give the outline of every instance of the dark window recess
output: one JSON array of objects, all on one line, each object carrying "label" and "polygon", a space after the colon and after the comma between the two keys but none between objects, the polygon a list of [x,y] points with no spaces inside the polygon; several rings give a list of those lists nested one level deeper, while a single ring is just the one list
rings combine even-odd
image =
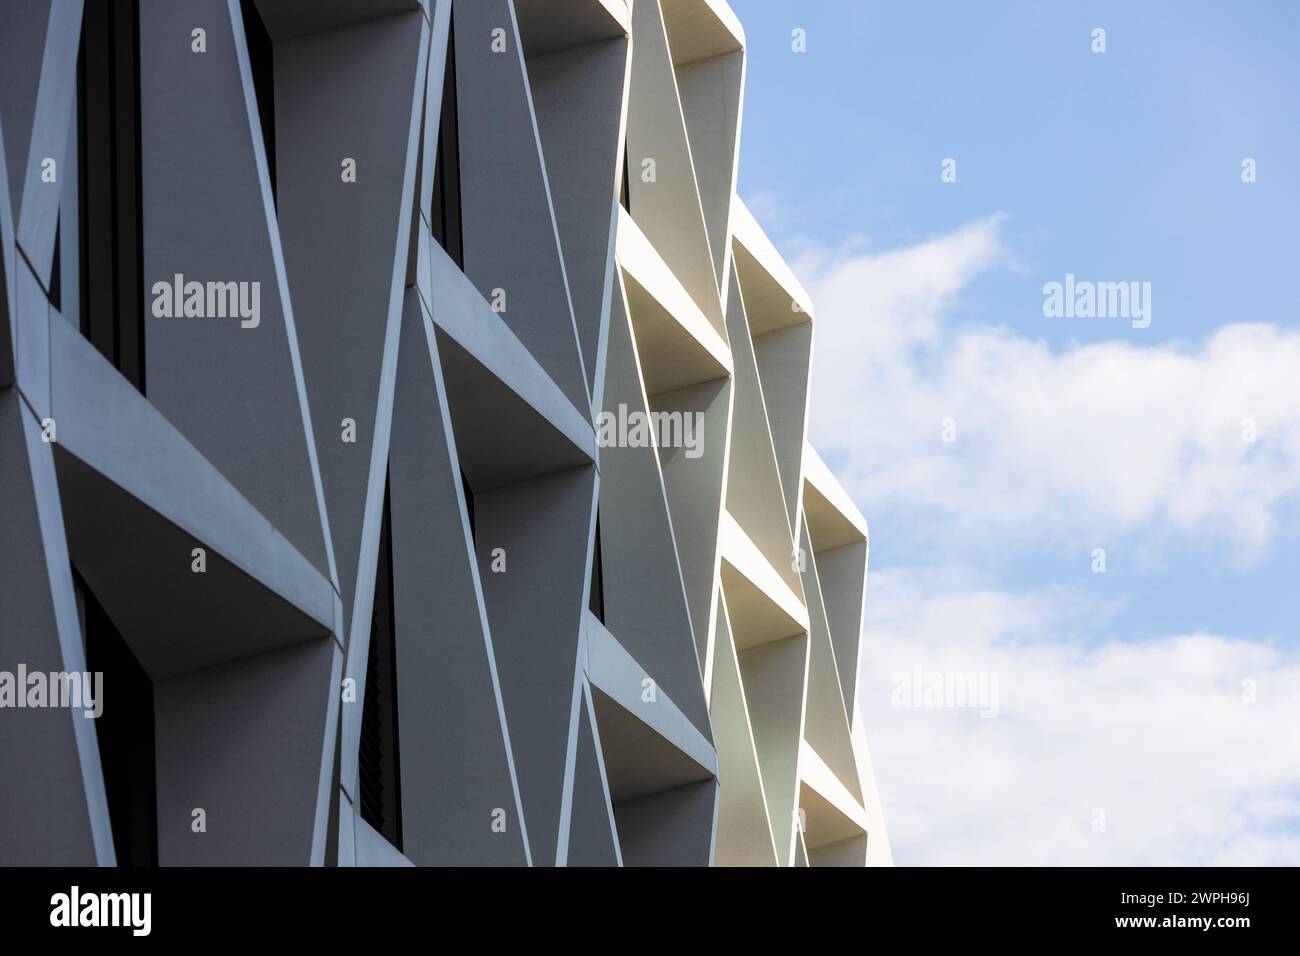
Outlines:
[{"label": "dark window recess", "polygon": [[620,203],[624,209],[630,213],[629,159],[627,144],[625,140],[621,183],[620,192]]},{"label": "dark window recess", "polygon": [[432,229],[435,240],[462,270],[464,265],[459,162],[455,50],[454,42],[449,39],[444,76],[437,154],[436,152],[432,204]]},{"label": "dark window recess", "polygon": [[590,585],[589,610],[603,623],[605,619],[603,589],[603,575],[600,524],[598,515],[596,523]]},{"label": "dark window recess", "polygon": [[61,249],[62,215],[56,223],[56,230],[50,279],[49,302],[57,310],[62,311],[62,290]]},{"label": "dark window recess", "polygon": [[144,295],[141,214],[138,0],[99,0],[85,5],[78,67],[79,247],[81,332],[142,393],[145,389]]},{"label": "dark window recess", "polygon": [[398,713],[396,671],[395,633],[392,592],[391,524],[388,493],[386,488],[376,573],[375,592],[364,697],[359,760],[359,784],[361,816],[399,851],[402,847]]},{"label": "dark window recess", "polygon": [[472,540],[476,541],[475,514],[474,492],[462,468],[461,473],[462,484],[466,505],[467,513]]},{"label": "dark window recess", "polygon": [[112,688],[99,717],[94,721],[118,867],[158,866],[156,786],[154,742],[154,694],[153,683],[82,578],[74,571],[74,582],[83,606],[87,671],[103,673],[102,684],[96,685],[96,693],[103,693],[104,683]]},{"label": "dark window recess", "polygon": [[275,132],[274,105],[273,58],[273,44],[253,0],[241,0],[241,7],[254,90],[258,108],[273,200],[276,196]]}]

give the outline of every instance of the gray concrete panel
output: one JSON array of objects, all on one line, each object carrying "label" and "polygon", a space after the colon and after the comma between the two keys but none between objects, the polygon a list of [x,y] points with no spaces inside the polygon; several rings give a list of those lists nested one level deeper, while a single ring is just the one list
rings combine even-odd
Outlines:
[{"label": "gray concrete panel", "polygon": [[679,562],[683,574],[699,658],[704,662],[713,613],[715,582],[719,562],[718,539],[728,451],[725,438],[730,428],[733,383],[728,378],[653,396],[650,400],[651,410],[703,415],[704,453],[698,458],[687,458],[684,448],[659,449],[659,457],[673,525]]},{"label": "gray concrete panel", "polygon": [[50,321],[51,306],[44,291],[20,252],[15,261],[15,291],[16,311],[14,323],[15,337],[14,342],[15,378],[18,387],[38,418],[43,419],[51,414]]},{"label": "gray concrete panel", "polygon": [[4,144],[7,179],[5,183],[16,216],[20,212],[27,179],[29,153],[46,42],[52,0],[32,0],[26,3],[8,3],[0,6],[0,36],[5,37],[5,56],[0,59],[0,118],[5,130]]},{"label": "gray concrete panel", "polygon": [[[85,663],[50,449],[16,391],[0,391],[0,539],[0,670],[15,676],[22,665],[29,672],[85,672]],[[59,707],[25,708],[5,707],[0,718],[0,865],[114,865],[114,852],[102,782],[94,724],[80,709]]]},{"label": "gray concrete panel", "polygon": [[0,6],[0,36],[6,39],[5,55],[0,58],[0,116],[6,129],[4,141],[8,193],[12,204],[13,227],[30,261],[34,263],[41,286],[47,288],[61,191],[57,180],[42,182],[45,158],[60,163],[64,157],[68,121],[75,93],[75,70],[82,4],[81,0],[34,0]]},{"label": "gray concrete panel", "polygon": [[621,866],[616,825],[611,808],[610,797],[601,763],[601,748],[584,690],[578,703],[578,721],[566,865],[573,866]]},{"label": "gray concrete panel", "polygon": [[838,663],[824,604],[818,574],[818,563],[811,555],[811,547],[807,533],[804,528],[800,546],[810,555],[803,572],[810,624],[810,642],[807,704],[804,735],[809,744],[842,782],[856,801],[862,800],[849,724],[853,698],[846,695],[841,686],[840,674],[843,669]]},{"label": "gray concrete panel", "polygon": [[856,695],[868,553],[868,542],[860,541],[815,553],[817,569],[842,688],[851,713]]},{"label": "gray concrete panel", "polygon": [[[439,347],[460,453],[460,463],[473,486],[484,491],[590,463],[594,455],[594,435],[586,424],[576,420],[573,431],[584,444],[575,444],[522,395],[496,376],[439,327]],[[551,382],[540,371],[536,383]]]},{"label": "gray concrete panel", "polygon": [[613,273],[613,249],[625,116],[622,108],[629,65],[629,41],[622,37],[563,50],[528,60],[527,67],[566,270],[589,388],[595,388]]},{"label": "gray concrete panel", "polygon": [[306,35],[358,24],[371,19],[422,9],[421,0],[256,0],[258,10],[273,41],[278,42]]},{"label": "gray concrete panel", "polygon": [[706,225],[716,274],[724,280],[724,263],[727,249],[731,199],[735,191],[741,106],[745,68],[744,51],[736,51],[677,65],[676,76]]},{"label": "gray concrete panel", "polygon": [[776,866],[777,860],[749,714],[725,602],[718,609],[716,645],[712,675],[711,708],[718,750],[720,791],[716,835],[716,864],[728,866]]},{"label": "gray concrete panel", "polygon": [[[324,574],[331,577],[317,470],[304,407],[305,399],[273,203],[242,27],[234,28],[226,0],[199,0],[188,4],[143,0],[140,23],[142,209],[147,395],[156,407]],[[235,282],[258,286],[259,314],[256,325],[240,316],[191,318],[157,315],[155,283],[162,283],[168,301],[178,274],[187,282]],[[191,52],[190,30],[198,25],[207,31],[207,53]]]},{"label": "gray concrete panel", "polygon": [[719,791],[718,781],[710,779],[617,804],[614,809],[624,866],[709,866],[713,864],[715,823]]},{"label": "gray concrete panel", "polygon": [[[155,683],[158,848],[160,865],[307,865],[312,861],[324,736],[334,731],[327,723],[330,697],[338,692],[329,683],[337,647],[333,640],[325,638]],[[204,829],[199,831],[195,810],[203,810]]]},{"label": "gray concrete panel", "polygon": [[[354,598],[370,592],[383,483],[409,227],[414,201],[415,167],[428,26],[419,11],[365,21],[348,30],[332,30],[275,45],[276,148],[278,216],[298,324],[302,362],[337,561],[340,587],[351,617]],[[357,182],[343,182],[342,160],[356,159]],[[355,442],[345,441],[345,419],[355,422]],[[369,605],[354,628],[368,629]]]},{"label": "gray concrete panel", "polygon": [[753,345],[777,466],[791,527],[795,527],[802,486],[801,469],[809,403],[813,330],[811,322],[786,327],[754,338]]},{"label": "gray concrete panel", "polygon": [[[205,607],[229,602],[203,573],[194,572],[194,546],[205,547],[211,573],[221,576],[230,564],[229,582],[253,603],[247,612],[236,603],[218,616],[249,614],[241,623],[251,644],[232,653],[226,638],[211,645],[178,642],[166,626],[141,634],[142,639],[174,656],[158,662],[163,674],[266,648],[257,641],[301,639],[329,632],[335,625],[335,595],[330,583],[75,330],[62,321],[50,323],[54,419],[61,480],[75,483],[85,492],[69,502],[85,511],[74,527],[99,528],[74,537],[78,543],[92,542],[104,574],[131,587],[120,595],[124,608],[149,620],[161,620],[153,598],[141,600],[154,586],[149,573],[138,572],[116,556],[119,547],[139,547],[138,558],[178,589],[158,597],[180,607],[193,598]],[[96,508],[97,496],[106,495],[143,521],[134,539],[117,537],[122,516]],[[258,615],[271,615],[258,625]]]},{"label": "gray concrete panel", "polygon": [[[295,606],[218,551],[213,545],[189,534],[60,447],[55,453],[70,551],[73,561],[150,677],[159,679],[329,634],[332,626]],[[289,547],[266,549],[287,561],[299,556]],[[195,572],[195,549],[203,549],[204,571]],[[328,586],[317,573],[322,598]]]},{"label": "gray concrete panel", "polygon": [[577,409],[589,415],[590,400],[551,197],[523,57],[510,0],[479,0],[457,6],[454,18],[459,129],[460,171],[465,273],[489,302],[496,301],[502,317]]},{"label": "gray concrete panel", "polygon": [[594,712],[602,745],[602,753],[608,789],[615,804],[632,800],[686,784],[714,778],[715,768],[704,766],[610,697],[598,690],[592,692]]},{"label": "gray concrete panel", "polygon": [[393,559],[404,853],[419,865],[523,864],[527,861],[525,821],[519,803],[491,643],[475,566],[464,498],[431,323],[413,292],[407,294],[395,397],[389,480]]},{"label": "gray concrete panel", "polygon": [[432,314],[440,335],[440,348],[463,465],[477,487],[486,489],[596,460],[595,434],[591,415],[574,406],[507,325],[490,308],[440,247],[430,249]]},{"label": "gray concrete panel", "polygon": [[476,551],[512,743],[534,866],[555,861],[564,781],[564,759],[569,739],[571,699],[582,618],[588,599],[587,578],[595,516],[596,470],[589,466],[474,495]]},{"label": "gray concrete panel", "polygon": [[721,335],[726,335],[717,278],[674,70],[658,0],[633,5],[633,49],[628,128],[628,163],[631,216],[665,259],[697,305]]},{"label": "gray concrete panel", "polygon": [[787,509],[771,431],[765,408],[764,394],[737,279],[733,271],[727,314],[735,368],[736,401],[731,436],[731,459],[726,492],[726,507],[789,587],[798,595],[802,587],[794,563],[795,552],[791,520]]},{"label": "gray concrete panel", "polygon": [[629,15],[626,0],[512,0],[526,57],[531,58],[611,39],[619,39],[627,36]]},{"label": "gray concrete panel", "polygon": [[[659,459],[653,443],[642,447],[629,443],[601,448],[601,552],[605,626],[707,737],[711,735],[700,660],[694,638]],[[631,329],[620,296],[612,308],[605,410],[615,420],[649,413],[637,362]],[[705,443],[710,435],[696,436]]]},{"label": "gray concrete panel", "polygon": [[769,643],[738,653],[739,666],[751,718],[755,744],[775,843],[781,865],[789,865],[795,842],[795,815],[798,785],[798,760],[806,698],[809,643],[806,634]]},{"label": "gray concrete panel", "polygon": [[[32,116],[30,145],[21,171],[23,186],[20,212],[15,223],[17,240],[34,269],[43,288],[49,289],[58,222],[61,191],[57,164],[65,157],[71,117],[76,95],[76,67],[81,30],[82,0],[53,0],[49,4],[48,26],[45,31],[39,83]],[[47,160],[55,161],[53,181],[45,173]],[[38,1],[32,5],[42,9],[48,4]],[[10,175],[16,179],[15,171],[11,168]]]},{"label": "gray concrete panel", "polygon": [[599,691],[710,774],[717,774],[717,755],[712,741],[691,722],[671,698],[653,680],[643,666],[637,662],[589,609],[584,616],[585,661],[584,668],[594,695]]}]

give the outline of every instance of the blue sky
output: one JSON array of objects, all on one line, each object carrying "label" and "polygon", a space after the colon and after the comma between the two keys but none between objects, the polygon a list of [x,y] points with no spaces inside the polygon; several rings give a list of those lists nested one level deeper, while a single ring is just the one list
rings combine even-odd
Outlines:
[{"label": "blue sky", "polygon": [[[746,29],[749,54],[739,191],[769,207],[764,222],[777,241],[813,237],[822,242],[864,236],[883,248],[917,241],[998,209],[1010,213],[1006,234],[1030,272],[992,276],[981,283],[972,318],[1002,310],[1011,323],[1021,314],[1053,342],[1106,335],[1106,329],[1038,323],[1039,272],[1143,276],[1159,284],[1162,317],[1148,332],[1159,339],[1198,335],[1245,313],[1265,321],[1295,321],[1291,297],[1278,297],[1278,278],[1294,271],[1300,239],[1300,55],[1300,7],[1293,3],[963,3],[737,0],[733,5]],[[1243,155],[1259,159],[1260,181],[1244,190],[1238,176]],[[958,159],[958,183],[941,185],[937,171],[944,156]],[[1095,25],[1107,28],[1107,52],[1091,53],[1089,35]],[[808,53],[790,53],[792,24],[808,33]]]},{"label": "blue sky", "polygon": [[[945,800],[968,800],[971,782],[919,771],[917,748],[980,754],[989,808],[1020,798],[1041,804],[993,831],[1003,840],[1041,841],[1042,851],[1025,862],[1300,862],[1300,746],[1282,738],[1281,720],[1295,728],[1300,618],[1300,314],[1293,278],[1300,261],[1300,3],[964,3],[731,0],[746,32],[749,53],[738,190],[813,295],[818,323],[811,436],[862,506],[873,529],[862,703],[899,862],[979,862],[998,841],[938,837],[945,814],[957,835],[979,819]],[[965,714],[931,715],[880,707],[891,668],[913,662],[938,668],[1002,667],[1003,719],[972,724]],[[1056,700],[1106,704],[1076,762],[1114,805],[1106,841],[1058,805],[1081,781],[1045,785],[1023,754],[1065,745],[1067,723],[1033,709],[1050,686]],[[1070,272],[1085,280],[1151,282],[1152,325],[1135,330],[1127,320],[1044,318],[1042,285]],[[1106,729],[1106,715],[1151,700],[1179,702],[1132,719],[1190,739],[1145,770],[1129,723]],[[1238,769],[1236,783],[1198,792],[1197,777],[1224,760]],[[1173,812],[1184,797],[1204,806],[1208,819]],[[1239,708],[1243,679],[1269,692]],[[958,442],[939,443],[940,420],[953,418]],[[1258,182],[1240,181],[1244,157],[1256,160]],[[957,182],[940,182],[940,163],[955,158]],[[807,53],[791,52],[792,29],[806,30]],[[1093,548],[1106,548],[1106,574],[1091,571]],[[980,613],[986,633],[967,639],[969,615]],[[1106,29],[1106,52],[1091,51],[1093,28]],[[1259,429],[1256,442],[1241,441],[1247,418]]]}]

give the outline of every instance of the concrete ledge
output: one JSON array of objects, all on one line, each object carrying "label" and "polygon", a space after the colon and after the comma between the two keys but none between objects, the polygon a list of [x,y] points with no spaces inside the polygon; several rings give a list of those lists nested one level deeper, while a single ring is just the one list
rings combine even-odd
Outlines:
[{"label": "concrete ledge", "polygon": [[[105,601],[119,599],[116,608],[105,605],[154,679],[331,633],[335,624],[335,592],[328,580],[270,524],[206,459],[67,322],[50,322],[53,414],[56,428],[56,458],[72,557],[94,587],[96,577],[113,579],[112,586],[95,588]],[[194,546],[206,548],[207,572],[192,571]],[[148,646],[137,646],[139,635],[152,635]]]},{"label": "concrete ledge", "polygon": [[717,751],[655,682],[656,700],[651,703],[643,700],[644,681],[655,679],[627,651],[593,614],[587,611],[584,622],[587,640],[587,673],[592,685],[701,767],[708,774],[717,776]]}]

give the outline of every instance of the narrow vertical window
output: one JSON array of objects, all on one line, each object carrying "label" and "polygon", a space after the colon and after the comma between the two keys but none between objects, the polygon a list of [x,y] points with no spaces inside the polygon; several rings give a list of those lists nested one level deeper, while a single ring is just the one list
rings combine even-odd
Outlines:
[{"label": "narrow vertical window", "polygon": [[87,672],[102,674],[95,687],[96,694],[104,694],[104,684],[110,687],[103,710],[94,721],[117,862],[122,867],[158,866],[156,783],[154,740],[154,689],[152,681],[85,582],[74,570],[74,584],[82,613]]},{"label": "narrow vertical window", "polygon": [[83,334],[140,391],[145,392],[143,254],[141,199],[138,0],[103,0],[85,5],[78,69],[78,168],[80,325]]},{"label": "narrow vertical window", "polygon": [[359,762],[360,809],[362,817],[397,849],[402,850],[401,806],[395,634],[392,587],[391,525],[388,492],[386,486],[377,565],[363,709]]},{"label": "narrow vertical window", "polygon": [[463,247],[461,221],[456,75],[453,31],[449,35],[441,105],[433,191],[432,227],[434,239],[463,270]]}]

